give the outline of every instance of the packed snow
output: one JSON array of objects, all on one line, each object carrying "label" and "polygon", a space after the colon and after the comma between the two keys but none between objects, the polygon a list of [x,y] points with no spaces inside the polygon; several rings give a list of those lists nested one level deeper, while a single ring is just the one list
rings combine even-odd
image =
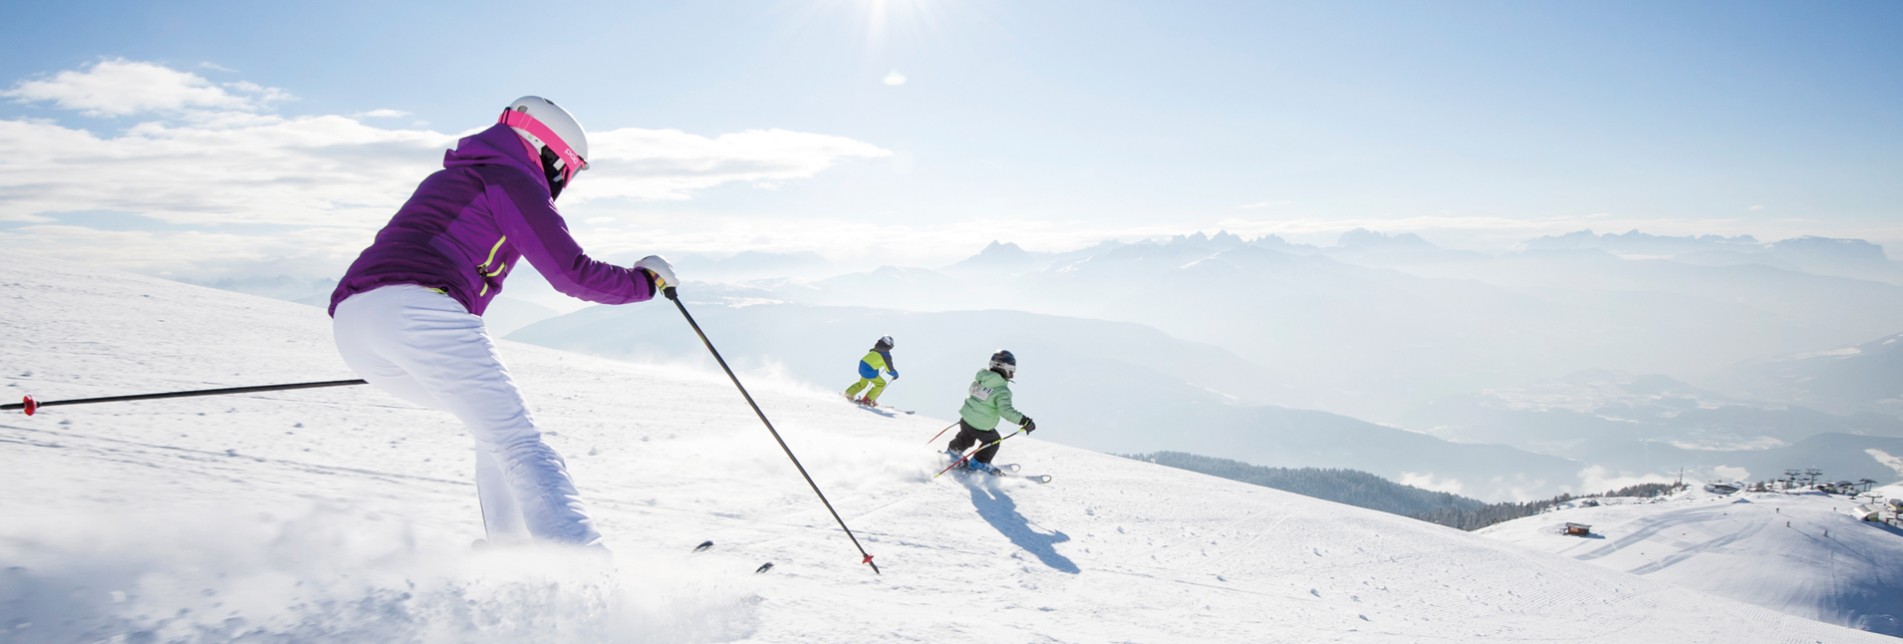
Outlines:
[{"label": "packed snow", "polygon": [[[1859,499],[1810,491],[1715,494],[1695,488],[1675,496],[1643,501],[1617,498],[1575,501],[1570,507],[1485,528],[1477,533],[1537,551],[1547,552],[1686,588],[1815,619],[1903,637],[1903,528],[1880,522],[1862,521]],[[1562,535],[1566,523],[1589,524],[1591,536]]]},{"label": "packed snow", "polygon": [[[1043,417],[1039,435],[1005,442],[1000,459],[1056,478],[1049,486],[1018,479],[932,478],[944,460],[927,440],[950,419],[867,413],[826,392],[743,374],[750,389],[884,572],[870,570],[724,376],[707,364],[631,365],[505,342],[502,351],[605,534],[612,559],[559,549],[472,547],[481,534],[468,437],[448,414],[413,408],[366,386],[43,409],[0,420],[0,640],[11,641],[1074,641],[1290,641],[1890,642],[1895,640],[1425,523],[1053,444],[1038,436],[1090,430]],[[0,381],[11,399],[29,393],[45,400],[184,389],[346,378],[320,309],[34,258],[16,258],[0,269]],[[690,333],[684,322],[645,330],[657,334]]]}]

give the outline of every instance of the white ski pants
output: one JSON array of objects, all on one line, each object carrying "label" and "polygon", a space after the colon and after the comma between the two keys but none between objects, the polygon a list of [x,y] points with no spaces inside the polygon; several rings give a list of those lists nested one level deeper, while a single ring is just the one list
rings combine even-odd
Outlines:
[{"label": "white ski pants", "polygon": [[581,545],[599,545],[600,537],[580,501],[562,458],[544,442],[521,394],[500,359],[482,321],[449,296],[419,285],[391,285],[356,294],[337,305],[333,321],[334,336],[345,363],[377,388],[417,405],[451,412],[469,428],[475,444],[477,490],[489,542],[499,544],[533,539]]}]

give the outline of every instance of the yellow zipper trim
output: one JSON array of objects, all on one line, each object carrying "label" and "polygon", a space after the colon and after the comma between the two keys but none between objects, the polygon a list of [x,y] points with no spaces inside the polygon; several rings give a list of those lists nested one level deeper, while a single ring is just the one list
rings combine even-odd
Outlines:
[{"label": "yellow zipper trim", "polygon": [[499,250],[500,246],[506,242],[507,236],[503,235],[499,239],[491,249],[487,257],[484,262],[478,265],[478,269],[485,269],[495,258],[495,256]]},{"label": "yellow zipper trim", "polygon": [[[501,273],[506,267],[506,261],[497,267],[494,271],[484,273],[483,271],[488,268],[489,264],[494,261],[496,255],[499,251],[501,245],[505,243],[507,239],[506,235],[502,235],[492,247],[485,261],[476,267],[479,272],[486,278],[495,276]],[[486,295],[489,285],[485,278],[483,288],[479,293],[479,297]]]}]

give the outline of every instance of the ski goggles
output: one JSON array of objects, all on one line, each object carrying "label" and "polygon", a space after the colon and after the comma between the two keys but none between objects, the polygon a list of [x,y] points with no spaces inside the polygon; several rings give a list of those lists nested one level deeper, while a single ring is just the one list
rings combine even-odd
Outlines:
[{"label": "ski goggles", "polygon": [[507,109],[499,119],[499,123],[524,130],[543,144],[543,151],[535,150],[533,144],[524,141],[532,158],[538,158],[544,152],[554,155],[561,163],[560,168],[563,186],[569,184],[575,175],[588,167],[587,163],[571,146],[544,124],[525,112]]}]

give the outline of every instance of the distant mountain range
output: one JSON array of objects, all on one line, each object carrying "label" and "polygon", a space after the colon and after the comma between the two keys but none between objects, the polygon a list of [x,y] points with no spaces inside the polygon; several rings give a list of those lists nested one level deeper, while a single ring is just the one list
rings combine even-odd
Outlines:
[{"label": "distant mountain range", "polygon": [[[1513,253],[1489,254],[1441,248],[1420,235],[1354,229],[1327,247],[1221,232],[1133,242],[1110,241],[1066,252],[1034,252],[1000,239],[965,260],[941,267],[894,266],[843,274],[817,253],[752,253],[676,256],[691,301],[699,302],[739,363],[833,390],[850,382],[852,361],[880,334],[900,336],[899,364],[920,367],[893,388],[886,401],[909,408],[953,405],[984,354],[1004,346],[1026,355],[1026,396],[1088,431],[1066,439],[1097,450],[1133,452],[1179,449],[1294,466],[1340,466],[1518,499],[1571,490],[1588,467],[1641,476],[1683,467],[1752,468],[1821,465],[1849,469],[1879,467],[1895,450],[1903,374],[1896,320],[1903,320],[1903,282],[1880,246],[1857,240],[1802,238],[1766,243],[1751,237],[1576,233],[1530,240]],[[664,306],[578,311],[558,321],[545,318],[579,307],[531,275],[518,274],[489,319],[497,335],[539,319],[516,338],[619,357],[679,359],[701,351],[691,336],[678,333]],[[284,279],[222,285],[292,299],[327,297],[327,285]],[[1607,390],[1568,374],[1639,374]],[[1384,446],[1370,454],[1339,454],[1340,436]],[[1421,429],[1444,439],[1426,443],[1391,426]],[[1436,458],[1387,458],[1402,445]],[[1505,445],[1498,453],[1465,443]]]},{"label": "distant mountain range", "polygon": [[1633,231],[1621,234],[1594,234],[1590,229],[1562,235],[1536,238],[1521,245],[1525,251],[1601,251],[1628,258],[1667,259],[1701,265],[1757,264],[1820,274],[1903,283],[1903,266],[1891,260],[1880,245],[1861,240],[1807,236],[1766,243],[1747,235],[1728,237],[1714,235],[1692,236],[1662,236]]},{"label": "distant mountain range", "polygon": [[1762,359],[1748,362],[1728,370],[1717,378],[1720,385],[1740,395],[1786,404],[1809,406],[1840,414],[1876,413],[1903,418],[1903,332],[1854,345]]},{"label": "distant mountain range", "polygon": [[1891,479],[1903,476],[1892,464],[1903,452],[1903,419],[1876,414],[1838,415],[1807,408],[1741,401],[1660,375],[1637,375],[1595,370],[1521,387],[1496,389],[1434,401],[1411,412],[1403,424],[1454,441],[1509,445],[1534,452],[1566,457],[1622,471],[1653,472],[1687,468],[1707,478],[1731,479],[1764,478],[1791,467],[1822,467],[1837,477]]},{"label": "distant mountain range", "polygon": [[[1020,358],[1016,404],[1039,421],[1039,438],[1115,454],[1171,450],[1220,455],[1269,466],[1354,468],[1401,480],[1420,481],[1494,500],[1543,497],[1578,488],[1585,463],[1501,446],[1460,444],[1333,414],[1270,405],[1291,397],[1263,369],[1215,346],[1182,341],[1141,325],[1006,311],[913,312],[775,303],[744,290],[711,290],[688,302],[695,316],[729,362],[756,378],[776,376],[821,389],[842,390],[857,379],[854,366],[877,336],[892,335],[898,342],[893,354],[901,374],[880,402],[934,416],[955,417],[971,379],[994,349],[1011,348]],[[612,358],[665,363],[705,360],[705,350],[670,308],[646,307],[594,307],[526,327],[509,339]]]},{"label": "distant mountain range", "polygon": [[1703,266],[1663,259],[1626,259],[1601,250],[1532,250],[1500,256],[1440,249],[1419,237],[1354,230],[1332,248],[1295,245],[1275,236],[1251,240],[1224,233],[1131,243],[1109,243],[1067,253],[1032,253],[1002,242],[945,269],[883,269],[775,291],[789,301],[925,310],[1000,308],[1141,323],[1174,335],[1225,347],[1261,365],[1323,409],[1386,421],[1427,400],[1488,387],[1516,385],[1592,368],[1671,373],[1697,373],[1756,358],[1852,341],[1890,331],[1890,320],[1903,319],[1903,287],[1753,264]]}]

